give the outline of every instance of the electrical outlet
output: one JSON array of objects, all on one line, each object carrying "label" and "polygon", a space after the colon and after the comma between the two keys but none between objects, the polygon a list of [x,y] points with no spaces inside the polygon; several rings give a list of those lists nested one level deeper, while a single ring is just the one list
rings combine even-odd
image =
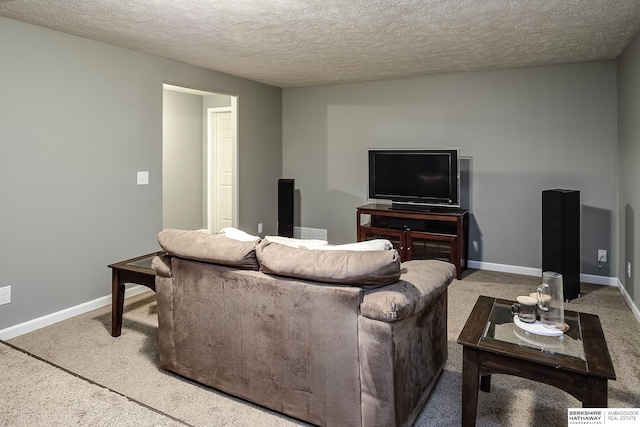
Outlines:
[{"label": "electrical outlet", "polygon": [[145,185],[149,184],[149,172],[147,171],[138,171],[137,174],[137,185]]},{"label": "electrical outlet", "polygon": [[598,252],[597,258],[598,262],[607,262],[607,250],[599,249]]},{"label": "electrical outlet", "polygon": [[11,302],[11,286],[8,286],[0,288],[0,305],[7,304]]},{"label": "electrical outlet", "polygon": [[258,233],[262,233],[263,231],[263,223],[258,223],[257,231]]},{"label": "electrical outlet", "polygon": [[627,263],[627,273],[629,280],[631,277],[631,263],[629,260]]}]

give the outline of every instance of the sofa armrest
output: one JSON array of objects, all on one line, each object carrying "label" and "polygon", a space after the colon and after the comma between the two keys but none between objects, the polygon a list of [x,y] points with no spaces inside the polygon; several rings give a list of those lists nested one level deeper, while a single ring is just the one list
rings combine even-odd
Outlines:
[{"label": "sofa armrest", "polygon": [[423,311],[433,299],[440,295],[455,278],[456,270],[454,265],[447,262],[432,260],[415,260],[406,262],[401,265],[402,275],[398,281],[390,285],[365,291],[360,308],[361,315],[371,319],[390,323],[409,318]]},{"label": "sofa armrest", "polygon": [[171,256],[164,254],[166,255],[155,256],[152,260],[152,267],[156,272],[158,276],[170,278],[172,274],[171,267]]}]

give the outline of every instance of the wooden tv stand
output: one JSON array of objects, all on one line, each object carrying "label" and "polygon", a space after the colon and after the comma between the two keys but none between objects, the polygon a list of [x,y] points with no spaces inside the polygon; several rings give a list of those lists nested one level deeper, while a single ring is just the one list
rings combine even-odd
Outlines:
[{"label": "wooden tv stand", "polygon": [[[402,262],[414,259],[440,259],[453,263],[456,268],[457,278],[461,279],[462,271],[468,267],[468,211],[460,208],[435,207],[424,209],[416,209],[412,207],[399,207],[386,204],[373,204],[357,207],[357,240],[362,241],[376,239],[386,239],[390,240],[400,255]],[[370,215],[369,223],[362,224],[362,215]]]}]

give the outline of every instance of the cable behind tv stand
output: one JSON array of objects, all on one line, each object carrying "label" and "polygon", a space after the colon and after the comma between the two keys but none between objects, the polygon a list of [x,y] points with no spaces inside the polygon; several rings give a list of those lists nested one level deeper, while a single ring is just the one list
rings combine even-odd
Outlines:
[{"label": "cable behind tv stand", "polygon": [[[357,240],[361,241],[381,238],[390,240],[400,255],[402,262],[414,259],[439,259],[451,262],[456,266],[457,279],[461,278],[462,271],[468,267],[468,211],[460,208],[440,207],[430,207],[399,205],[379,204],[375,203],[357,207]],[[368,223],[363,223],[362,215],[368,215],[370,219]]]}]

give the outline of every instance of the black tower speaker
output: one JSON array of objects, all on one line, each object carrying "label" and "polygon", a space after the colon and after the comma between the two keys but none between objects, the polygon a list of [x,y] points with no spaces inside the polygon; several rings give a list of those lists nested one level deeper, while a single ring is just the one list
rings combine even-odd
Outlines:
[{"label": "black tower speaker", "polygon": [[278,179],[278,236],[293,237],[294,221],[294,179]]},{"label": "black tower speaker", "polygon": [[563,275],[563,292],[565,300],[576,299],[580,293],[580,192],[575,190],[554,189],[542,191],[542,271],[553,271]]}]

